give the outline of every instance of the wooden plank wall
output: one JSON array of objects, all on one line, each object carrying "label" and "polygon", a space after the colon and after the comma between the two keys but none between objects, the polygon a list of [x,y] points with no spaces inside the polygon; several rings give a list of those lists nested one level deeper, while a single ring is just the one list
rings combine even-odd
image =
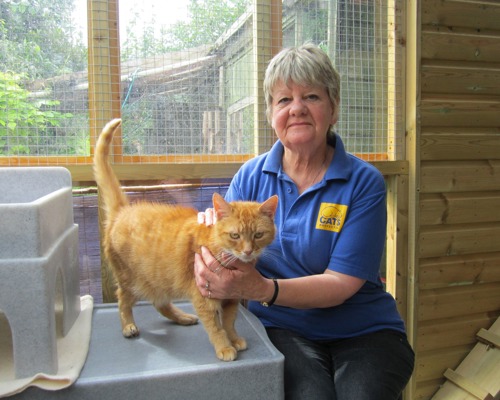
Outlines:
[{"label": "wooden plank wall", "polygon": [[488,328],[500,314],[500,1],[458,0],[422,0],[419,4],[420,17],[419,68],[417,74],[417,91],[420,95],[420,105],[416,105],[419,136],[419,191],[416,244],[417,286],[414,307],[416,341],[415,346],[417,357],[412,399],[430,399],[444,381],[443,374],[447,368],[455,369],[476,343],[475,334],[482,328]]}]

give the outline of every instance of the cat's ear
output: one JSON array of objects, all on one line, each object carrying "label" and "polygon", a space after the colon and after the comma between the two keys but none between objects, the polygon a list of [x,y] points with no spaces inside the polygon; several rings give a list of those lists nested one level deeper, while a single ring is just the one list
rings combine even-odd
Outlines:
[{"label": "cat's ear", "polygon": [[230,204],[224,200],[224,198],[219,194],[215,192],[212,199],[215,213],[216,215],[217,220],[220,220],[231,215],[232,210]]},{"label": "cat's ear", "polygon": [[277,207],[278,203],[278,196],[274,195],[261,204],[260,209],[259,207],[260,212],[268,216],[272,219],[273,219],[276,212]]}]

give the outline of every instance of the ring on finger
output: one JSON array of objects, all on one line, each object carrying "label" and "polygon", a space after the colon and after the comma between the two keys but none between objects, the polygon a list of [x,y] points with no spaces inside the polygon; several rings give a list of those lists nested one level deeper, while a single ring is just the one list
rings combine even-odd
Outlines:
[{"label": "ring on finger", "polygon": [[208,280],[205,285],[205,289],[207,289],[208,291],[209,287],[210,284]]},{"label": "ring on finger", "polygon": [[211,299],[211,292],[212,291],[208,290],[208,298]]}]

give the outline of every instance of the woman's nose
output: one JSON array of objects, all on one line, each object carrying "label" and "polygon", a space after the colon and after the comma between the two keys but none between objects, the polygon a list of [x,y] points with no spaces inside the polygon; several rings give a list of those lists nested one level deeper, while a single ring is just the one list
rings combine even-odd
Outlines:
[{"label": "woman's nose", "polygon": [[293,115],[301,115],[307,112],[307,109],[303,100],[299,98],[297,99],[293,99],[290,106],[290,114]]}]

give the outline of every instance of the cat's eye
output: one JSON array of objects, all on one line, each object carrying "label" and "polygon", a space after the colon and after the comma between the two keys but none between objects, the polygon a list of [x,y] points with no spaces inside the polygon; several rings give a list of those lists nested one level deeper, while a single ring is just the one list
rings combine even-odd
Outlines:
[{"label": "cat's eye", "polygon": [[264,233],[262,232],[257,232],[256,234],[255,232],[254,238],[257,239],[261,239],[264,235]]},{"label": "cat's eye", "polygon": [[237,233],[231,233],[229,234],[231,239],[235,239],[235,240],[240,238],[240,235]]}]

